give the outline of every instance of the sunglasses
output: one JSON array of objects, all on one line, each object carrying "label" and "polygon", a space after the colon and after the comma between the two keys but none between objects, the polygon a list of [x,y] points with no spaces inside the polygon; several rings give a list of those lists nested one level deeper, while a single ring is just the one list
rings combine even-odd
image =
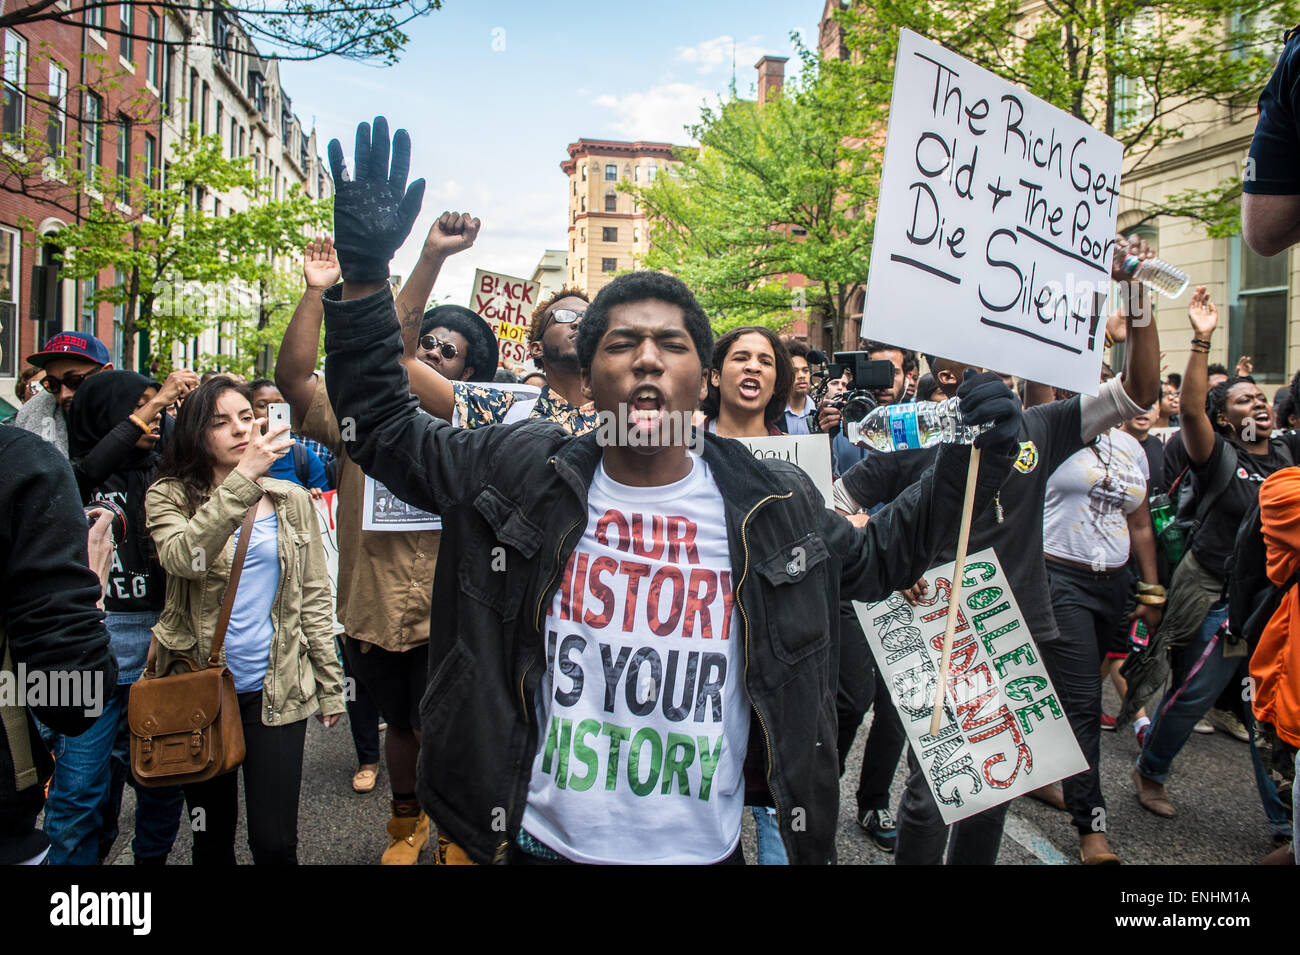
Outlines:
[{"label": "sunglasses", "polygon": [[75,392],[82,383],[95,372],[83,373],[69,373],[61,378],[57,378],[47,373],[40,383],[47,392],[56,395],[65,386],[70,390]]},{"label": "sunglasses", "polygon": [[457,346],[448,342],[442,342],[433,335],[424,335],[419,338],[419,345],[427,351],[433,351],[437,350],[445,360],[454,360],[458,354]]}]

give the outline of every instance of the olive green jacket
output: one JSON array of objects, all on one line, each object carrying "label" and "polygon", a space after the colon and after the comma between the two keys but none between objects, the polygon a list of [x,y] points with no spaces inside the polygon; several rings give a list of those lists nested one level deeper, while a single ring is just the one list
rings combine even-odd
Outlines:
[{"label": "olive green jacket", "polygon": [[179,479],[163,478],[150,487],[146,496],[146,523],[167,577],[165,606],[153,631],[157,650],[156,673],[165,674],[184,657],[202,665],[210,652],[235,550],[234,536],[249,508],[258,502],[264,492],[271,498],[277,518],[280,579],[272,607],[274,632],[263,689],[262,723],[269,726],[284,725],[305,719],[319,709],[326,715],[344,712],[343,676],[332,633],[333,605],[325,555],[311,497],[300,485],[264,477],[261,487],[235,470],[193,514]]}]

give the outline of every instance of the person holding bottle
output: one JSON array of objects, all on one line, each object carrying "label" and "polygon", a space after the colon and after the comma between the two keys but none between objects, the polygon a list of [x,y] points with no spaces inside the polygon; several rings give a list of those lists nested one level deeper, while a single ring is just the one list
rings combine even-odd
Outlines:
[{"label": "person holding bottle", "polygon": [[[193,390],[182,406],[160,469],[161,479],[148,490],[146,505],[148,528],[168,578],[165,604],[153,637],[154,671],[164,675],[181,657],[199,665],[209,654],[242,523],[251,507],[256,511],[225,639],[224,664],[232,671],[239,702],[246,752],[242,772],[250,850],[256,863],[296,864],[298,809],[307,718],[313,714],[331,728],[344,710],[341,667],[335,651],[331,625],[332,605],[324,551],[310,495],[300,486],[264,476],[291,445],[285,425],[262,434],[263,419],[255,419],[247,388],[219,375]],[[201,810],[204,826],[194,831],[193,864],[234,864],[238,772],[233,772],[184,787],[191,815]]]}]

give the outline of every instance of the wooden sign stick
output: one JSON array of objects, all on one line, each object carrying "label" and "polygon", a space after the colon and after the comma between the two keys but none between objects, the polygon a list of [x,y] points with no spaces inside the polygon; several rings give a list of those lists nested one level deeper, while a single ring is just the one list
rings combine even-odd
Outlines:
[{"label": "wooden sign stick", "polygon": [[970,456],[949,601],[939,671],[939,677],[928,734],[935,737],[940,729],[955,627],[957,622],[968,544],[981,453],[979,448],[972,447]]}]

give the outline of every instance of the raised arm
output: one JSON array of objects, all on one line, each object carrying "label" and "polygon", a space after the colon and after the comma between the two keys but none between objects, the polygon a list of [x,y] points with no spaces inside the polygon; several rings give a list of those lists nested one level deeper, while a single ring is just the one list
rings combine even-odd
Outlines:
[{"label": "raised arm", "polygon": [[[1125,366],[1121,375],[1124,391],[1137,406],[1148,408],[1159,400],[1161,387],[1159,341],[1151,305],[1150,292],[1140,283],[1134,282],[1122,265],[1129,253],[1146,260],[1155,256],[1154,250],[1135,234],[1126,241],[1117,238],[1112,264],[1112,278],[1120,284],[1120,309],[1125,319],[1125,340],[1127,344]],[[1121,423],[1117,421],[1106,427]]]},{"label": "raised arm", "polygon": [[1195,465],[1201,465],[1208,461],[1214,449],[1216,433],[1205,409],[1208,386],[1207,365],[1210,339],[1217,325],[1217,311],[1209,296],[1205,286],[1197,286],[1189,304],[1188,315],[1193,331],[1193,341],[1183,379],[1180,401],[1179,419],[1184,443],[1190,460]]},{"label": "raised arm", "polygon": [[418,342],[424,311],[441,268],[447,258],[472,246],[480,229],[480,220],[465,213],[444,212],[431,226],[415,268],[397,296],[396,307],[402,332],[403,350],[402,361],[408,372],[411,391],[419,399],[422,408],[437,417],[451,420],[455,397],[451,382],[438,372],[418,359]]},{"label": "raised arm", "polygon": [[389,260],[408,235],[419,209],[424,181],[405,187],[411,150],[407,133],[399,129],[392,140],[392,162],[390,171],[388,125],[384,117],[375,117],[373,133],[369,124],[358,125],[355,150],[356,179],[349,178],[338,140],[331,141],[327,150],[337,188],[335,199],[335,236],[344,280],[341,289],[333,289],[325,296],[327,372],[330,382],[330,397],[349,455],[361,468],[381,481],[405,501],[438,513],[474,492],[485,469],[486,458],[503,428],[464,431],[418,411],[401,358],[402,340],[394,301],[386,280]]},{"label": "raised arm", "polygon": [[321,297],[324,290],[338,283],[341,273],[331,237],[326,236],[310,241],[304,251],[303,268],[306,288],[292,316],[279,349],[274,374],[276,385],[299,420],[310,406],[316,385],[315,369],[318,361],[323,312]]},{"label": "raised arm", "polygon": [[[880,600],[893,591],[909,588],[932,566],[937,554],[953,541],[960,520],[966,488],[970,448],[959,445],[943,445],[932,467],[889,504],[875,513],[863,529],[853,530],[846,519],[827,510],[823,528],[829,550],[842,555],[841,592],[845,599]],[[975,489],[973,517],[981,513],[993,500],[1016,460],[1023,413],[1015,394],[992,372],[969,378],[959,390],[964,420],[976,426],[987,424],[992,426],[975,440],[983,452]]]}]

